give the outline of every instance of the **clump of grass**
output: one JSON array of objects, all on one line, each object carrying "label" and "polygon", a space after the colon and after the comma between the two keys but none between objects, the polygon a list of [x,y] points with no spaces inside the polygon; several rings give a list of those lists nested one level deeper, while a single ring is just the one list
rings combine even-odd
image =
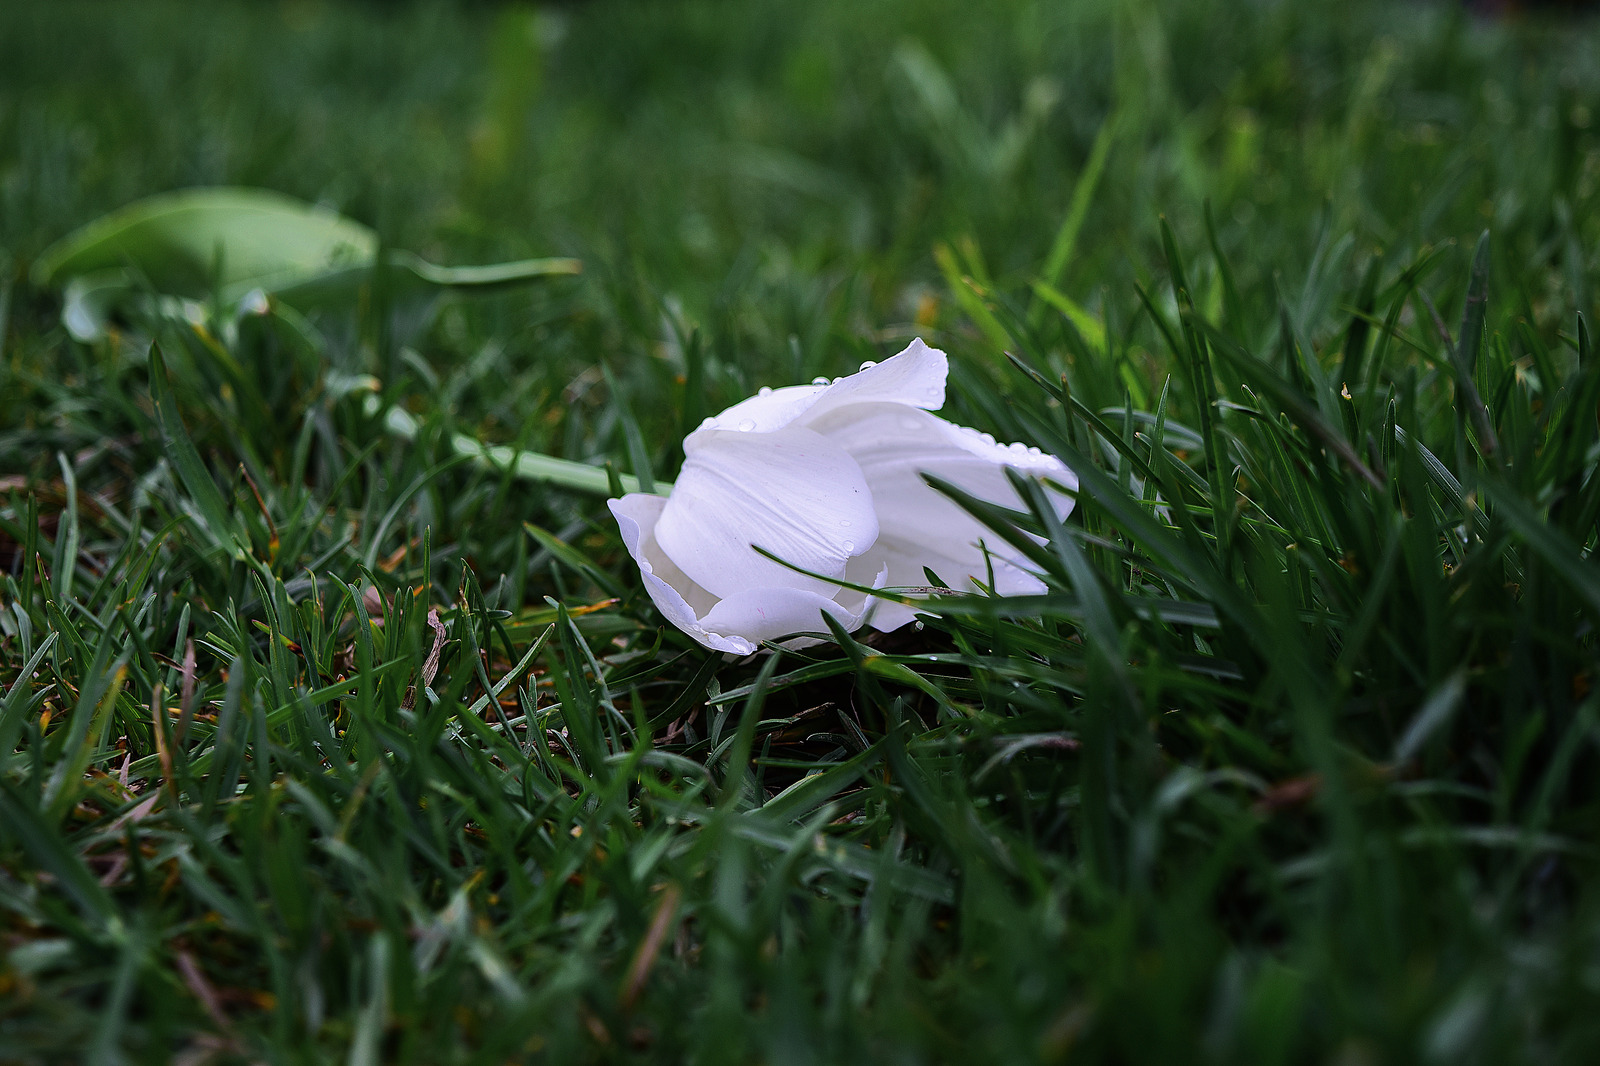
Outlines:
[{"label": "clump of grass", "polygon": [[[426,27],[433,49],[380,104],[359,92],[393,76],[340,68],[354,114],[348,150],[306,160],[261,132],[315,112],[316,71],[227,90],[257,126],[213,133],[243,161],[195,172],[319,196],[359,159],[405,159],[398,127],[427,131],[424,165],[340,201],[429,255],[585,253],[586,279],[448,308],[407,348],[377,291],[339,314],[153,319],[86,347],[55,326],[55,296],[14,283],[0,297],[0,1061],[510,1060],[817,1061],[1585,1061],[1595,1048],[1596,644],[1600,376],[1590,331],[1597,155],[1584,116],[1586,34],[1473,22],[1442,8],[1330,7],[1236,31],[1218,3],[1174,5],[1011,6],[1018,30],[941,5],[897,7],[864,23],[853,5],[821,5],[792,25],[712,5],[595,5],[537,18],[478,10],[228,7],[193,31],[249,72],[261,45],[308,33],[318,55],[400,56]],[[683,429],[746,392],[879,358],[915,331],[952,353],[955,418],[1057,453],[1082,481],[1071,520],[972,509],[1031,556],[1050,590],[1027,600],[934,599],[915,629],[727,663],[661,624],[595,500],[462,460],[457,433],[649,477],[672,475]],[[95,72],[35,79],[0,118],[24,211],[0,215],[15,265],[118,194],[174,184],[187,150],[147,94],[93,152],[43,122],[84,112]],[[59,216],[37,194],[78,150],[123,165],[115,181],[76,170]],[[86,48],[132,67],[146,62],[105,11]],[[2,41],[50,35],[50,16],[31,12]],[[649,150],[659,163],[647,178],[605,164]],[[452,139],[431,126],[430,107],[480,132]],[[517,82],[530,47],[543,58],[543,85]],[[389,404],[411,413],[411,440],[389,432]],[[738,150],[706,154],[708,130]]]}]

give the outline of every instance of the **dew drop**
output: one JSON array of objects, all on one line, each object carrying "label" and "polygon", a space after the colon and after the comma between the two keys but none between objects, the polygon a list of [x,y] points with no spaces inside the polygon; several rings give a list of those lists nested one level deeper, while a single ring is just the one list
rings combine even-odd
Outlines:
[{"label": "dew drop", "polygon": [[843,377],[835,377],[832,379],[832,383],[836,384],[844,380]]},{"label": "dew drop", "polygon": [[1031,456],[1037,457],[1042,455],[1041,449],[1036,446],[1032,446],[1028,448],[1028,454]]},{"label": "dew drop", "polygon": [[914,621],[914,627],[916,631],[923,631],[925,628],[925,624],[921,621]]},{"label": "dew drop", "polygon": [[842,528],[847,528],[852,525],[852,521],[848,519],[840,519],[838,524]]},{"label": "dew drop", "polygon": [[700,428],[709,428],[714,424],[715,420],[713,417],[705,417],[700,424]]},{"label": "dew drop", "polygon": [[740,432],[748,432],[756,428],[756,422],[752,419],[744,419],[739,422],[737,427]]},{"label": "dew drop", "polygon": [[986,432],[980,434],[980,439],[984,444],[993,445],[996,443],[993,435]]},{"label": "dew drop", "polygon": [[825,376],[819,376],[811,380],[813,381],[810,383],[814,386],[824,386],[829,384],[829,378]]},{"label": "dew drop", "polygon": [[859,367],[859,371],[864,371],[876,366],[877,362],[873,360],[868,360],[861,363]]},{"label": "dew drop", "polygon": [[758,395],[763,396],[767,396],[771,394],[773,390],[770,386],[762,386],[758,391]]},{"label": "dew drop", "polygon": [[841,546],[847,553],[855,551],[855,541],[847,539],[841,542]]}]

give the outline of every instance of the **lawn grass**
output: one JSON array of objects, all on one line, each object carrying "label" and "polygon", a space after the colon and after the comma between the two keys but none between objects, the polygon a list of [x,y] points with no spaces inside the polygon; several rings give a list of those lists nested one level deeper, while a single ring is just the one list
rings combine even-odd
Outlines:
[{"label": "lawn grass", "polygon": [[[1590,1062],[1600,1049],[1600,691],[1597,675],[1600,360],[1592,328],[1600,243],[1600,27],[1590,20],[1477,19],[1446,3],[1022,2],[472,4],[60,2],[0,6],[0,1063],[229,1062]],[[758,388],[847,373],[917,336],[951,354],[951,419],[1058,454],[1082,481],[1072,517],[991,515],[1033,558],[1051,591],[1031,600],[935,599],[917,628],[727,662],[662,624],[599,497],[525,481],[457,454],[455,434],[669,480],[687,429]],[[331,205],[439,264],[577,255],[584,276],[441,306],[421,328],[371,286],[344,309],[147,316],[90,345],[66,335],[57,291],[29,282],[29,266],[63,233],[139,196],[204,183],[264,186]],[[412,415],[410,440],[390,432],[389,406]]]}]

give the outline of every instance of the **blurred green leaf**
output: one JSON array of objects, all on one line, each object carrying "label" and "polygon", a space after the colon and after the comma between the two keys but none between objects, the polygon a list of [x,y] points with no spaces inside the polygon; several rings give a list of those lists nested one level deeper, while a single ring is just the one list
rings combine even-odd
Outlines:
[{"label": "blurred green leaf", "polygon": [[161,195],[134,202],[79,229],[45,251],[34,264],[31,277],[39,285],[59,284],[90,273],[132,266],[161,293],[199,297],[213,290],[234,298],[255,287],[271,291],[356,266],[370,265],[379,245],[373,230],[325,208],[315,207],[271,191],[239,188],[201,188]]},{"label": "blurred green leaf", "polygon": [[[88,341],[102,335],[117,306],[146,293],[193,299],[214,295],[230,305],[258,290],[300,308],[355,305],[361,286],[370,282],[381,247],[375,231],[334,211],[266,190],[242,188],[199,188],[151,197],[128,205],[77,230],[46,250],[32,267],[35,284],[66,286],[63,320],[74,337]],[[382,262],[391,299],[426,298],[441,290],[488,290],[581,271],[581,262],[568,258],[543,258],[481,266],[441,267],[405,251],[382,250]]]}]

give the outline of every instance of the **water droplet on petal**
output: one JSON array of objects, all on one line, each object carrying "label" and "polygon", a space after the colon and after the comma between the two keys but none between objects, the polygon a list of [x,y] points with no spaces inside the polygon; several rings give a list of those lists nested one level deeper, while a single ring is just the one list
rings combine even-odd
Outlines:
[{"label": "water droplet on petal", "polygon": [[859,367],[859,371],[864,371],[878,365],[876,361],[872,360],[862,361]]},{"label": "water droplet on petal", "polygon": [[838,525],[842,528],[847,528],[852,525],[852,521],[849,519],[839,519]]},{"label": "water droplet on petal", "polygon": [[980,434],[980,440],[987,445],[994,445],[996,442],[992,434],[985,432]]},{"label": "water droplet on petal", "polygon": [[836,384],[844,380],[843,377],[835,377],[832,379],[832,383]]},{"label": "water droplet on petal", "polygon": [[810,383],[814,386],[824,386],[829,384],[829,379],[825,376],[819,376],[811,380],[813,381]]},{"label": "water droplet on petal", "polygon": [[766,396],[771,394],[773,390],[770,386],[762,386],[758,391],[758,395],[762,396]]},{"label": "water droplet on petal", "polygon": [[737,427],[740,432],[748,432],[756,428],[756,422],[752,419],[744,419],[739,422]]},{"label": "water droplet on petal", "polygon": [[1032,456],[1037,457],[1042,455],[1041,449],[1036,446],[1032,446],[1027,449],[1029,455]]},{"label": "water droplet on petal", "polygon": [[841,542],[841,546],[847,553],[855,551],[855,541],[847,539]]},{"label": "water droplet on petal", "polygon": [[700,428],[707,428],[715,424],[715,419],[712,417],[705,417],[700,424]]},{"label": "water droplet on petal", "polygon": [[914,627],[916,631],[923,631],[925,628],[925,624],[921,621],[914,621]]}]

